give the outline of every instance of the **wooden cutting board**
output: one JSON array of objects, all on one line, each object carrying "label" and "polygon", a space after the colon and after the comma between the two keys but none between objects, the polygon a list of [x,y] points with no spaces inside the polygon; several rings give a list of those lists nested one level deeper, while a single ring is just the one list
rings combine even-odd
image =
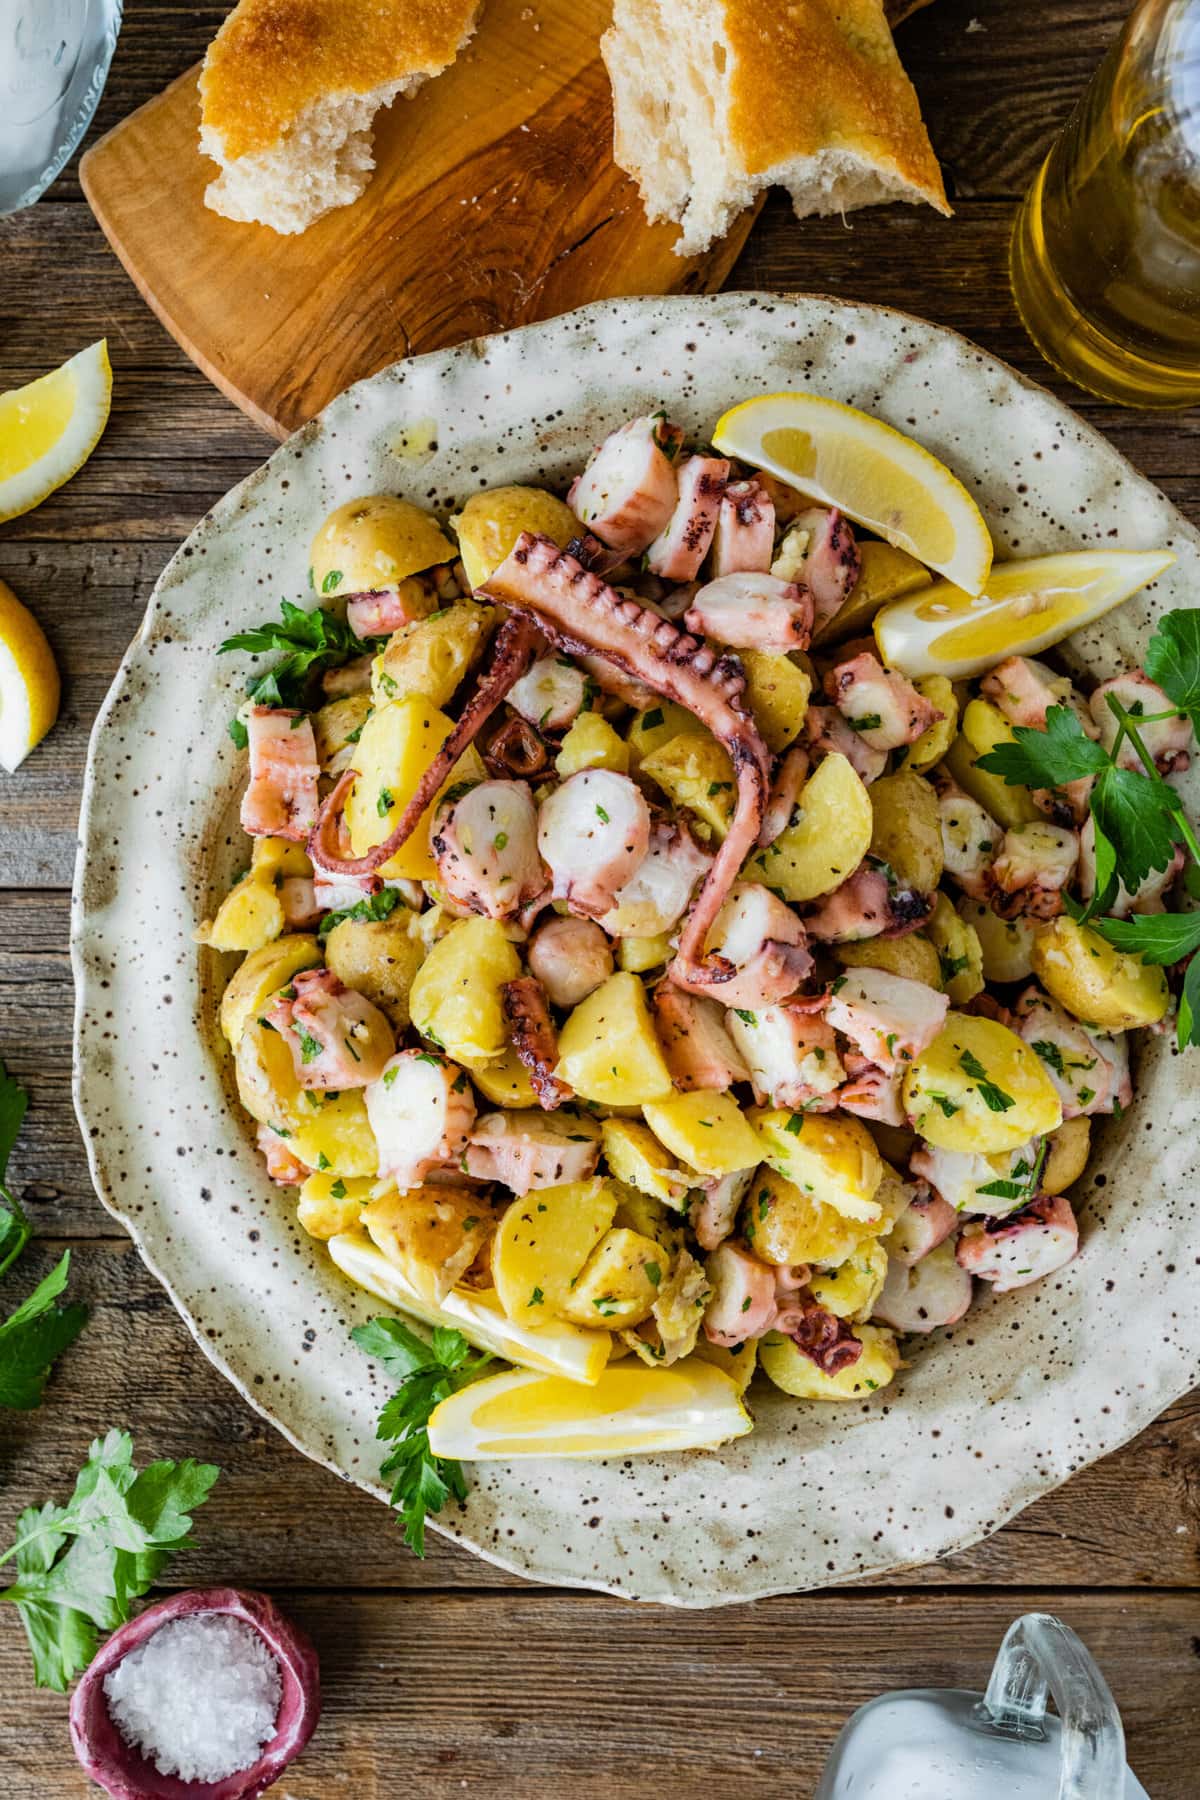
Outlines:
[{"label": "wooden cutting board", "polygon": [[[87,153],[81,165],[82,186],[99,223],[143,296],[190,357],[242,409],[279,438],[302,425],[348,384],[400,358],[546,317],[604,297],[717,289],[736,260],[758,209],[748,209],[721,243],[699,258],[679,259],[672,251],[676,227],[647,225],[635,185],[611,160],[611,93],[597,43],[611,16],[611,0],[487,0],[477,35],[448,72],[376,116],[376,171],[359,202],[328,214],[299,236],[283,237],[262,226],[231,223],[204,206],[204,190],[217,168],[198,151],[198,66],[116,127]],[[905,16],[924,0],[888,0],[889,18]]]}]

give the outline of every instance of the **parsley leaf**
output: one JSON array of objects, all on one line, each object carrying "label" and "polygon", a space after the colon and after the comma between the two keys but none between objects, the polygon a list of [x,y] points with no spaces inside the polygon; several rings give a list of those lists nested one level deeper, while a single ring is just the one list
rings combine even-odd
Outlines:
[{"label": "parsley leaf", "polygon": [[1013,728],[1014,742],[999,744],[978,759],[977,766],[1001,777],[1009,785],[1025,785],[1036,788],[1055,787],[1110,769],[1109,758],[1102,746],[1086,736],[1074,710],[1063,705],[1047,709],[1045,730],[1019,726]]},{"label": "parsley leaf", "polygon": [[437,1404],[473,1380],[492,1359],[488,1354],[476,1354],[460,1332],[436,1326],[428,1344],[395,1318],[379,1317],[351,1331],[352,1340],[363,1353],[381,1362],[388,1374],[401,1383],[397,1392],[382,1408],[376,1434],[382,1440],[394,1440],[394,1447],[379,1472],[394,1478],[391,1502],[401,1515],[406,1543],[418,1557],[423,1557],[426,1515],[439,1512],[451,1496],[464,1500],[467,1490],[460,1462],[435,1456],[429,1448],[427,1425]]},{"label": "parsley leaf", "polygon": [[192,1513],[204,1503],[219,1473],[217,1467],[192,1461],[155,1463],[139,1473],[133,1466],[133,1443],[127,1432],[113,1431],[93,1442],[68,1505],[25,1509],[16,1522],[16,1540],[0,1558],[0,1564],[15,1558],[17,1581],[0,1593],[0,1601],[17,1605],[32,1651],[36,1684],[63,1692],[94,1655],[98,1631],[109,1631],[129,1619],[131,1602],[149,1589],[173,1552],[188,1545]]},{"label": "parsley leaf", "polygon": [[1180,1049],[1200,1042],[1200,958],[1194,956],[1188,965],[1179,999],[1177,1022],[1177,1042]]},{"label": "parsley leaf", "polygon": [[[275,707],[305,707],[309,677],[321,669],[341,666],[387,640],[381,638],[360,640],[340,614],[319,608],[310,612],[286,600],[281,603],[281,619],[234,634],[220,644],[218,654],[242,650],[258,655],[279,651],[282,658],[271,669],[247,681],[247,693],[256,704]],[[228,729],[236,744],[244,748],[245,727],[235,720]]]},{"label": "parsley leaf", "polygon": [[965,1073],[974,1081],[976,1088],[988,1109],[993,1112],[999,1113],[1009,1111],[1015,1104],[1015,1100],[991,1081],[984,1067],[970,1050],[965,1049],[960,1052],[959,1062]]},{"label": "parsley leaf", "polygon": [[82,1303],[59,1309],[54,1303],[65,1289],[70,1265],[69,1250],[51,1272],[0,1326],[0,1406],[14,1410],[31,1410],[40,1404],[44,1386],[54,1361],[74,1341],[87,1321],[88,1311]]},{"label": "parsley leaf", "polygon": [[1134,916],[1127,919],[1092,918],[1090,928],[1120,951],[1138,956],[1144,963],[1169,965],[1182,960],[1200,948],[1200,912],[1178,914],[1153,914]]},{"label": "parsley leaf", "polygon": [[1097,781],[1092,796],[1092,812],[1098,832],[1112,845],[1117,873],[1131,893],[1154,871],[1168,868],[1180,833],[1173,814],[1179,799],[1162,778],[1150,778],[1144,773],[1109,766]]},{"label": "parsley leaf", "polygon": [[1170,700],[1191,717],[1193,728],[1200,733],[1200,618],[1194,608],[1173,611],[1163,616],[1148,646],[1144,662],[1145,673],[1164,690]]},{"label": "parsley leaf", "polygon": [[323,940],[340,923],[346,920],[376,922],[387,919],[401,901],[401,895],[397,889],[385,887],[375,894],[361,900],[346,908],[328,913],[322,919],[318,929],[318,937]]},{"label": "parsley leaf", "polygon": [[8,1073],[0,1060],[0,1276],[10,1267],[24,1248],[31,1234],[31,1227],[21,1206],[5,1182],[8,1162],[28,1105],[28,1095]]}]

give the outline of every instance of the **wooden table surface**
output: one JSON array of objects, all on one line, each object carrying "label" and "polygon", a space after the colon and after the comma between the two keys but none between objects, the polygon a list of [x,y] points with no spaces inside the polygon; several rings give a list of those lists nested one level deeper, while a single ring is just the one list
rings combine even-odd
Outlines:
[{"label": "wooden table surface", "polygon": [[[115,373],[112,422],[87,468],[42,507],[0,529],[0,573],[40,616],[64,674],[60,724],[15,777],[0,778],[0,1051],[33,1098],[11,1174],[41,1239],[22,1263],[21,1290],[70,1244],[73,1287],[94,1309],[88,1331],[64,1358],[40,1413],[5,1416],[0,1431],[0,1543],[22,1505],[65,1493],[94,1433],[126,1424],[144,1457],[194,1455],[220,1463],[225,1473],[171,1582],[228,1581],[271,1589],[313,1634],[323,1657],[327,1711],[314,1745],[278,1788],[295,1800],[449,1796],[491,1781],[513,1796],[597,1795],[612,1800],[727,1790],[742,1800],[809,1795],[838,1726],[855,1706],[888,1686],[981,1686],[1004,1627],[1022,1610],[1047,1607],[1075,1626],[1101,1661],[1124,1715],[1131,1762],[1156,1800],[1195,1797],[1200,1765],[1200,1396],[1178,1404],[1127,1448],[1082,1473],[981,1545],[924,1570],[859,1587],[689,1614],[523,1584],[433,1539],[425,1563],[410,1558],[382,1507],[299,1457],[220,1380],[92,1193],[70,1101],[71,984],[66,937],[77,811],[90,725],[166,558],[205,510],[270,452],[271,443],[199,376],[141,303],[83,204],[72,167],[37,207],[0,223],[0,388],[20,384],[105,334]],[[735,273],[733,286],[826,292],[904,307],[959,330],[1062,391],[1193,519],[1200,519],[1200,416],[1128,414],[1084,398],[1047,376],[1015,317],[1004,268],[1014,202],[1127,9],[1126,0],[939,0],[898,33],[957,207],[953,227],[905,206],[800,226],[775,196]],[[69,1749],[64,1700],[35,1690],[17,1621],[0,1616],[0,1788],[9,1800],[54,1800],[86,1791]],[[132,0],[95,131],[106,129],[202,54],[226,7]]]}]

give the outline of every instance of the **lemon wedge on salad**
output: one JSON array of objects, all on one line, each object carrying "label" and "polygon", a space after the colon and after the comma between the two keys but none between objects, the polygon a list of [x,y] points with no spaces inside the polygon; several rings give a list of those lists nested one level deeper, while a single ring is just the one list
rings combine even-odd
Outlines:
[{"label": "lemon wedge on salad", "polygon": [[32,509],[75,474],[96,447],[108,420],[111,400],[112,374],[105,340],[100,340],[51,372],[18,389],[0,393],[0,522]]},{"label": "lemon wedge on salad", "polygon": [[1055,554],[994,565],[982,593],[974,597],[948,581],[937,582],[884,607],[874,618],[875,638],[884,664],[910,677],[939,674],[955,680],[982,674],[1008,655],[1036,655],[1115,607],[1157,577],[1177,559],[1170,551],[1091,550]]},{"label": "lemon wedge on salad", "polygon": [[34,616],[0,579],[0,765],[11,774],[49,730],[57,718],[60,695],[60,680],[51,648]]},{"label": "lemon wedge on salad", "polygon": [[986,522],[965,487],[945,466],[919,444],[873,416],[832,400],[802,393],[786,392],[749,400],[725,412],[711,437],[716,450],[766,471],[817,502],[837,509],[972,594],[981,591],[991,565],[993,549]]},{"label": "lemon wedge on salad", "polygon": [[607,1368],[594,1385],[586,1388],[564,1378],[519,1370],[478,1380],[440,1403],[428,1422],[429,1447],[435,1455],[466,1460],[509,1459],[554,1456],[584,1458],[713,1447],[750,1432],[753,1424],[741,1401],[736,1382],[713,1365],[690,1357],[662,1370],[622,1361]]}]

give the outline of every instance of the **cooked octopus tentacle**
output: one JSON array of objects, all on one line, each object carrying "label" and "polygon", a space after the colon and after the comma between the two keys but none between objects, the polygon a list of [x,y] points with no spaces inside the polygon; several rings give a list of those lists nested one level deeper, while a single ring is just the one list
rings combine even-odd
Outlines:
[{"label": "cooked octopus tentacle", "polygon": [[770,756],[745,703],[745,677],[736,658],[718,656],[709,646],[634,600],[625,599],[546,538],[524,532],[510,553],[487,580],[485,593],[515,609],[514,616],[533,617],[541,631],[569,654],[600,653],[624,675],[645,683],[658,695],[676,701],[700,719],[729,752],[737,782],[737,805],[730,828],[686,921],[670,972],[677,983],[716,984],[732,973],[718,960],[704,955],[707,935],[757,838],[770,787]]},{"label": "cooked octopus tentacle", "polygon": [[358,774],[353,768],[346,771],[321,805],[306,848],[314,865],[335,874],[355,875],[370,874],[387,862],[411,835],[455,763],[531,663],[539,645],[538,631],[527,617],[514,615],[503,622],[492,645],[490,667],[436,756],[432,759],[395,828],[381,843],[359,857],[344,857],[338,852],[338,834],[346,800]]},{"label": "cooked octopus tentacle", "polygon": [[504,984],[501,991],[503,1009],[514,1051],[528,1072],[535,1095],[542,1110],[551,1111],[573,1096],[571,1088],[555,1076],[554,1069],[558,1061],[557,1034],[550,1013],[546,994],[538,980],[531,976],[523,976]]}]

